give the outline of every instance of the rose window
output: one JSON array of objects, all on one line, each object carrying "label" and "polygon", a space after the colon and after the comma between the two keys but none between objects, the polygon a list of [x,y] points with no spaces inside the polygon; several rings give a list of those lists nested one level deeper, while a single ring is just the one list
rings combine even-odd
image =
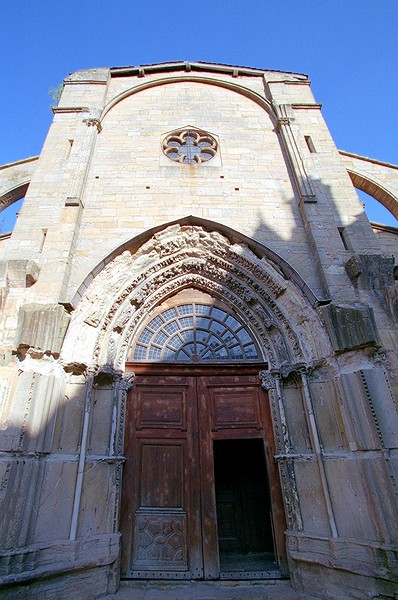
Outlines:
[{"label": "rose window", "polygon": [[194,129],[182,129],[169,134],[164,140],[162,146],[164,154],[170,159],[176,162],[184,164],[199,164],[208,161],[214,157],[217,151],[217,142],[211,135],[203,131]]}]

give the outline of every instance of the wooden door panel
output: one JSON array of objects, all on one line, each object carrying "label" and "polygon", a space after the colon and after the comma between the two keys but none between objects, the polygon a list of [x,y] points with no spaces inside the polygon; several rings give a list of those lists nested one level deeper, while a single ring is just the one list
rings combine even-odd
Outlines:
[{"label": "wooden door panel", "polygon": [[[218,487],[218,505],[216,507],[214,459],[213,444],[226,443],[218,440],[250,440],[255,438],[265,440],[273,510],[278,517],[274,522],[279,532],[277,543],[279,561],[283,560],[283,513],[280,489],[273,457],[273,435],[268,403],[256,375],[214,374],[203,376],[198,372],[191,376],[169,373],[165,367],[165,374],[139,375],[128,400],[126,419],[126,462],[124,472],[122,504],[122,576],[138,578],[194,578],[217,579],[220,575],[219,546],[242,548],[242,539],[246,537],[255,538],[255,531],[247,532],[245,514],[242,510],[241,490],[227,485]],[[254,496],[253,490],[249,490],[245,495]],[[232,468],[232,480],[237,479]]]},{"label": "wooden door panel", "polygon": [[210,412],[211,417],[210,430],[214,432],[224,430],[228,436],[228,430],[236,428],[240,430],[249,429],[259,431],[263,429],[261,409],[261,394],[257,378],[253,376],[235,376],[229,377],[220,377],[214,376],[198,378],[198,384],[204,399],[204,404],[201,409]]},{"label": "wooden door panel", "polygon": [[200,524],[200,500],[197,438],[194,434],[197,427],[196,391],[194,378],[172,377],[164,378],[144,376],[137,378],[136,387],[130,395],[127,413],[126,450],[126,471],[127,485],[123,485],[123,568],[125,576],[140,577],[152,577],[155,571],[160,578],[167,577],[196,578],[202,576]]},{"label": "wooden door panel", "polygon": [[241,550],[244,544],[244,534],[242,509],[239,496],[234,488],[229,489],[218,489],[217,498],[217,516],[219,552],[230,551],[237,551]]},{"label": "wooden door panel", "polygon": [[226,386],[224,387],[209,387],[209,398],[212,404],[214,416],[212,429],[215,430],[233,427],[252,427],[256,428],[260,427],[260,417],[258,401],[256,391],[251,388],[247,389]]},{"label": "wooden door panel", "polygon": [[183,448],[181,444],[162,444],[160,441],[156,443],[152,441],[147,443],[141,441],[141,446],[140,450],[141,458],[141,474],[140,478],[141,488],[140,507],[163,508],[182,508],[184,501],[184,480],[183,476],[184,464]]},{"label": "wooden door panel", "polygon": [[141,387],[137,389],[137,429],[150,428],[169,428],[187,430],[187,386],[169,386],[149,385],[144,388]]}]

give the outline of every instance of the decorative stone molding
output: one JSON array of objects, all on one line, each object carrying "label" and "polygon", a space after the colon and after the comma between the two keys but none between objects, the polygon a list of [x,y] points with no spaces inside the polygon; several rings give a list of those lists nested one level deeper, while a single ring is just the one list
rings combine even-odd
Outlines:
[{"label": "decorative stone molding", "polygon": [[[107,264],[92,280],[72,316],[72,324],[65,343],[63,359],[67,362],[84,362],[93,358],[99,364],[112,364],[115,369],[122,371],[133,337],[151,312],[167,298],[186,288],[196,288],[224,301],[246,322],[263,353],[263,359],[269,362],[271,368],[280,368],[284,365],[308,361],[307,350],[312,347],[314,355],[331,350],[326,336],[303,345],[301,341],[318,328],[319,318],[298,288],[275,268],[270,260],[254,254],[245,243],[232,243],[224,234],[206,229],[202,226],[176,223],[155,234],[138,249],[133,252],[127,249]],[[87,337],[96,343],[89,355],[83,346],[76,352],[75,336],[79,338],[88,326]],[[297,316],[297,323],[290,322],[293,314]]]},{"label": "decorative stone molding", "polygon": [[100,120],[97,118],[87,118],[82,121],[89,127],[94,127],[96,128],[98,133],[100,133],[102,130],[102,126]]},{"label": "decorative stone molding", "polygon": [[376,347],[378,344],[375,322],[372,308],[361,304],[355,305],[338,305],[334,303],[329,304],[318,309],[323,317],[331,339],[335,352],[343,352],[362,347],[371,346]]},{"label": "decorative stone molding", "polygon": [[[283,369],[279,370],[261,371],[260,376],[263,386],[270,391],[271,409],[274,425],[274,429],[277,440],[277,448],[281,454],[276,456],[280,465],[283,484],[285,474],[287,487],[284,495],[290,499],[285,503],[290,521],[299,512],[297,485],[295,484],[293,463],[296,459],[305,460],[316,460],[318,465],[320,480],[332,537],[338,537],[338,533],[321,447],[319,434],[314,412],[312,396],[309,384],[309,379],[314,370],[313,366],[302,362],[292,365],[284,365]],[[283,389],[282,380],[294,376],[302,389],[303,405],[313,453],[304,455],[291,454],[291,447],[284,406]],[[295,494],[291,495],[291,490],[295,490]],[[292,474],[288,469],[291,468]]]},{"label": "decorative stone molding", "polygon": [[16,335],[15,344],[18,352],[24,356],[29,347],[35,350],[38,355],[50,354],[58,358],[70,319],[70,317],[62,306],[57,304],[53,305],[28,304],[21,307],[19,313],[18,327]]},{"label": "decorative stone molding", "polygon": [[[269,392],[269,396],[272,418],[276,441],[276,445],[278,454],[274,457],[278,462],[282,483],[283,492],[289,530],[303,530],[303,524],[300,509],[298,489],[294,469],[294,462],[295,456],[291,455],[291,447],[284,405],[282,378],[280,370],[279,369],[259,371],[259,375],[262,386]],[[285,460],[279,460],[282,455]]]}]

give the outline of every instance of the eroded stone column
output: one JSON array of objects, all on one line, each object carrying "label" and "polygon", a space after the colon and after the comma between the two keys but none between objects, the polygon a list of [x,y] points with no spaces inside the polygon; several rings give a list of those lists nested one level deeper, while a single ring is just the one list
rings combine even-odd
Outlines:
[{"label": "eroded stone column", "polygon": [[280,370],[267,370],[259,373],[263,389],[267,389],[271,407],[271,411],[276,440],[277,452],[275,459],[277,460],[282,483],[282,485],[289,529],[301,531],[303,529],[303,525],[300,508],[299,497],[295,476],[294,465],[294,456],[291,451],[291,444],[289,436],[288,427],[284,406],[282,380],[282,376]]}]

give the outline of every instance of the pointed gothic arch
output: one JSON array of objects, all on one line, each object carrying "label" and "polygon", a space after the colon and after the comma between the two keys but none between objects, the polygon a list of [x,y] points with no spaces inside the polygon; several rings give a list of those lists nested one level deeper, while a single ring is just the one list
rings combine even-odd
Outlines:
[{"label": "pointed gothic arch", "polygon": [[321,340],[313,332],[322,330],[317,312],[312,308],[316,301],[310,289],[294,270],[282,259],[260,244],[224,227],[192,218],[188,218],[151,231],[124,245],[103,261],[85,281],[75,296],[74,302],[79,298],[64,344],[63,355],[64,362],[107,364],[122,371],[131,345],[143,323],[166,299],[187,288],[194,288],[222,301],[256,332],[257,339],[271,369],[298,363],[312,363],[329,352],[329,341],[325,333]]}]

